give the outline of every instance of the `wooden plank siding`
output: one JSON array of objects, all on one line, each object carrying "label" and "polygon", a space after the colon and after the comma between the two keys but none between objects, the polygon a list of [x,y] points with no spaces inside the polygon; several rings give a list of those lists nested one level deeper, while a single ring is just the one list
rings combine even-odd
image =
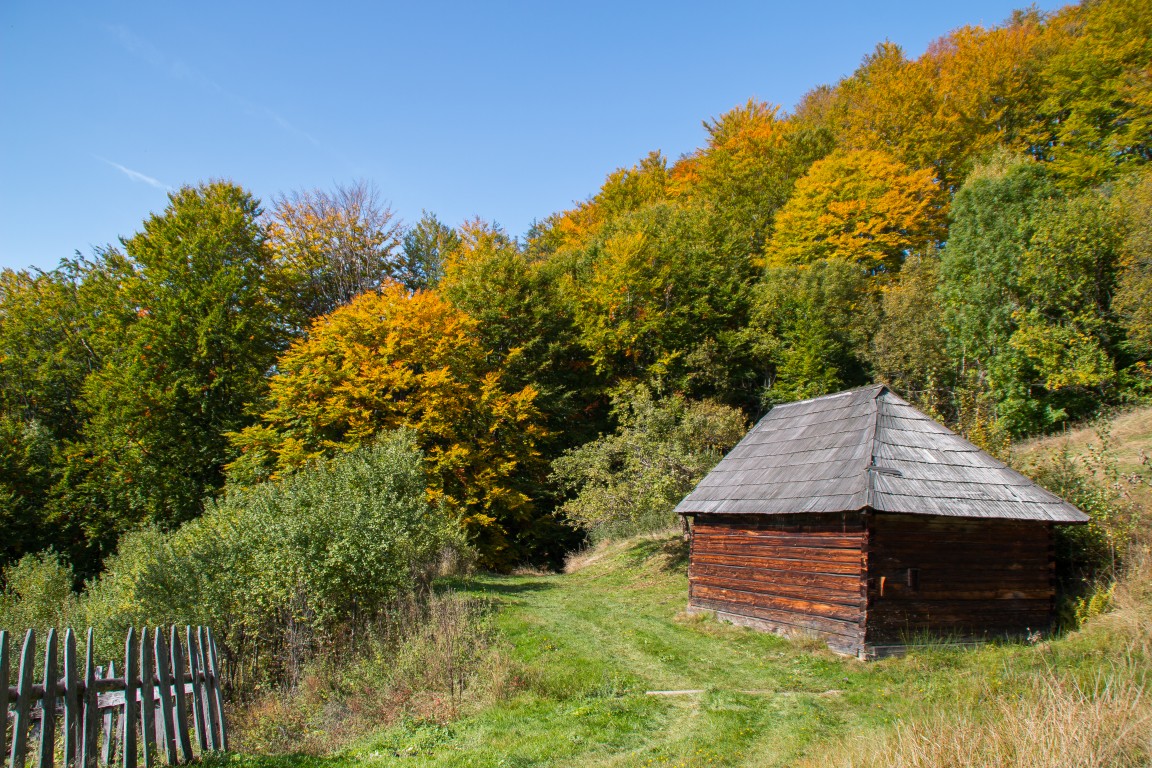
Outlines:
[{"label": "wooden plank siding", "polygon": [[799,633],[819,636],[839,651],[858,654],[864,641],[867,564],[865,558],[866,530],[861,513],[839,514],[745,515],[697,515],[693,521],[689,573],[689,610],[710,611],[732,622],[784,634]]},{"label": "wooden plank siding", "polygon": [[868,531],[869,547],[867,644],[904,643],[920,635],[972,639],[1049,630],[1054,611],[1054,561],[1052,524],[1028,521],[953,518],[916,515],[878,514],[869,515]]},{"label": "wooden plank siding", "polygon": [[1030,521],[977,519],[865,512],[833,514],[693,515],[689,573],[689,610],[710,612],[735,623],[783,634],[801,633],[822,637],[834,650],[863,656],[929,636],[962,641],[1048,630],[1054,613],[1054,563],[1052,523]]}]

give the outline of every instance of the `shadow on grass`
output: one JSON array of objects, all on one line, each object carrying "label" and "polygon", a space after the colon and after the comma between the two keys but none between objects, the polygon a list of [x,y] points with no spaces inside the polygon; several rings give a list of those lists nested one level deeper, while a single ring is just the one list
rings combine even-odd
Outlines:
[{"label": "shadow on grass", "polygon": [[361,762],[347,755],[325,756],[326,757],[302,754],[295,754],[271,756],[261,755],[246,755],[234,753],[214,753],[205,756],[200,763],[201,768],[351,768]]},{"label": "shadow on grass", "polygon": [[542,580],[524,581],[505,581],[496,577],[481,577],[468,582],[468,588],[475,592],[510,595],[555,589],[556,584]]}]

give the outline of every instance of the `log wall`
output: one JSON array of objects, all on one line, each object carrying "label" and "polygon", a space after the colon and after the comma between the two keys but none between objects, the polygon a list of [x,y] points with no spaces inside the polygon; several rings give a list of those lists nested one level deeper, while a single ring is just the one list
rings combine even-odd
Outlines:
[{"label": "log wall", "polygon": [[780,633],[799,633],[819,635],[838,651],[858,653],[864,640],[867,564],[865,558],[866,529],[860,512],[829,515],[697,515],[693,521],[689,573],[690,609],[711,611],[732,622]]},{"label": "log wall", "polygon": [[1054,559],[1052,525],[1042,522],[887,514],[871,514],[868,523],[868,615],[866,641],[869,645],[907,642],[923,635],[970,639],[1048,630],[1054,614]]}]

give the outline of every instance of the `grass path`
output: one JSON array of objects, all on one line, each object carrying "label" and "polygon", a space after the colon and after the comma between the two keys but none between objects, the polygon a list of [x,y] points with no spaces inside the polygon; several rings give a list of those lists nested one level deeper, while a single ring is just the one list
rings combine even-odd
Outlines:
[{"label": "grass path", "polygon": [[[905,716],[971,703],[1016,679],[1022,671],[1094,658],[1063,640],[1040,646],[991,646],[974,651],[927,649],[903,658],[867,664],[835,655],[814,642],[795,642],[685,614],[684,547],[674,535],[623,542],[602,550],[580,569],[564,575],[481,576],[451,585],[457,591],[495,601],[494,629],[513,676],[510,694],[472,703],[450,724],[408,721],[374,734],[333,758],[258,758],[234,756],[232,762],[264,768],[371,766],[753,766],[824,765],[819,756],[853,734],[874,732]],[[700,691],[673,695],[649,695],[647,691]]]}]

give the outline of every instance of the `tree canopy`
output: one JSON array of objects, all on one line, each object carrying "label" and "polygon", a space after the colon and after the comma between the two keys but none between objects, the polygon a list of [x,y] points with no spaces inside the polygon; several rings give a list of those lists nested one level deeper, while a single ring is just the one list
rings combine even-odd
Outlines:
[{"label": "tree canopy", "polygon": [[980,444],[997,451],[1011,437],[1040,433],[1152,395],[1152,94],[1152,5],[1138,0],[1089,0],[1048,13],[1029,8],[994,27],[959,27],[914,57],[884,41],[845,78],[813,89],[791,110],[752,98],[704,121],[703,145],[676,158],[652,151],[608,174],[599,188],[564,211],[546,211],[522,238],[480,219],[444,222],[431,212],[404,223],[368,181],[273,195],[267,211],[251,192],[229,181],[183,186],[133,234],[46,271],[0,271],[0,568],[40,551],[27,566],[89,579],[130,531],[166,532],[306,475],[403,429],[422,465],[425,500],[453,520],[485,566],[555,565],[603,520],[665,519],[669,500],[716,455],[691,432],[756,418],[775,404],[881,380]]}]

